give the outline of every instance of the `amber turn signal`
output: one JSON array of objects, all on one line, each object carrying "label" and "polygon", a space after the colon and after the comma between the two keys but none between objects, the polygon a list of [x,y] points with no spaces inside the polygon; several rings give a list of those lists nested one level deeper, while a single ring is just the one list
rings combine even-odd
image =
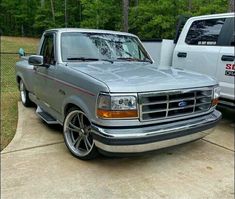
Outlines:
[{"label": "amber turn signal", "polygon": [[137,110],[124,110],[118,111],[110,110],[106,110],[98,109],[97,112],[97,116],[104,119],[110,119],[115,118],[113,119],[130,118],[134,118],[138,117],[138,113]]},{"label": "amber turn signal", "polygon": [[212,100],[212,105],[214,106],[218,104],[219,103],[219,99],[217,98],[216,98]]}]

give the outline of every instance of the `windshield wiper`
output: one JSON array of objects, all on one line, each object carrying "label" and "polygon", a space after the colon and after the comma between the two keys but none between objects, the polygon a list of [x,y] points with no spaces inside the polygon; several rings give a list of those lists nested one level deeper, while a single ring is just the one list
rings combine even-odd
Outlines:
[{"label": "windshield wiper", "polygon": [[113,61],[108,59],[102,59],[94,58],[80,57],[70,57],[66,59],[69,60],[73,61],[74,59],[74,61],[78,60],[85,61],[106,61],[112,63],[113,63]]},{"label": "windshield wiper", "polygon": [[148,59],[149,60],[143,60],[135,58],[127,57],[129,58],[120,57],[116,59],[122,60],[131,61],[143,62],[147,62],[152,63],[152,61]]},{"label": "windshield wiper", "polygon": [[66,59],[69,60],[75,60],[88,61],[96,61],[100,60],[96,58],[92,58],[80,57],[70,57]]},{"label": "windshield wiper", "polygon": [[112,63],[115,61],[108,59],[98,59],[102,61],[106,61]]}]

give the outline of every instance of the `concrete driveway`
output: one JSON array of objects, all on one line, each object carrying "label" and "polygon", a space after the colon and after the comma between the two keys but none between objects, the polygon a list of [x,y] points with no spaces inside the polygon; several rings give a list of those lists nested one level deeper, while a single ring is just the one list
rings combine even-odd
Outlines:
[{"label": "concrete driveway", "polygon": [[19,121],[16,135],[7,148],[2,151],[1,156],[2,165],[1,196],[2,199],[21,198],[39,199],[46,198],[96,198],[100,199],[105,198],[154,198],[187,199],[191,198],[206,199],[204,198],[219,199],[234,198],[234,125],[230,119],[233,113],[226,113],[226,119],[223,119],[217,127],[215,132],[202,140],[187,144],[142,155],[137,157],[119,158],[114,158],[100,157],[91,161],[82,161],[75,158],[68,152],[63,142],[62,131],[61,127],[51,127],[42,122],[35,114],[35,108],[26,109],[19,104]]}]

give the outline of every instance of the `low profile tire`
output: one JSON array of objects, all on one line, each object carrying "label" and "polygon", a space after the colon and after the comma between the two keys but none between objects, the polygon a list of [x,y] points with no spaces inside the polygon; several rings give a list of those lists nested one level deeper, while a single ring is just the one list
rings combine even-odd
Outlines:
[{"label": "low profile tire", "polygon": [[29,107],[33,105],[32,101],[29,99],[29,92],[27,91],[25,86],[22,80],[20,80],[19,87],[20,92],[20,96],[22,104],[26,107]]},{"label": "low profile tire", "polygon": [[94,159],[98,154],[97,148],[96,147],[94,143],[91,131],[91,124],[89,120],[85,114],[80,110],[76,108],[71,108],[68,112],[64,122],[63,129],[64,140],[67,147],[72,154],[73,155],[78,158],[83,160],[87,160]]}]

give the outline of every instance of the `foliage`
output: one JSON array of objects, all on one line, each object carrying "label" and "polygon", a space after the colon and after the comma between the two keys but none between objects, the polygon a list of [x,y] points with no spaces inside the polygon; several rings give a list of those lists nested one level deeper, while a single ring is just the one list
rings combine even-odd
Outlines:
[{"label": "foliage", "polygon": [[[123,24],[123,10],[122,0],[2,0],[0,4],[0,9],[5,11],[0,13],[0,27],[4,35],[31,36],[39,36],[46,29],[64,27],[70,27],[93,28],[115,30],[122,30]],[[173,38],[175,33],[175,29],[179,15],[192,16],[206,14],[227,12],[230,0],[129,0],[129,32],[136,34],[144,39],[157,38]],[[67,4],[66,9],[67,17],[65,17],[65,3]]]},{"label": "foliage", "polygon": [[91,0],[82,0],[82,16],[81,27],[88,28],[106,29],[111,30],[120,30],[121,28],[122,17],[121,12],[122,12],[121,7],[121,1],[113,0],[95,0],[97,1]]},{"label": "foliage", "polygon": [[130,26],[129,31],[135,33],[141,38],[145,39],[160,38],[174,38],[176,26],[180,15],[187,17],[200,15],[205,14],[220,13],[227,12],[227,4],[228,4],[227,0],[191,0],[192,4],[190,9],[189,4],[190,0],[147,0],[143,1],[140,0],[138,7],[131,7],[130,14],[130,21],[129,19]]}]

